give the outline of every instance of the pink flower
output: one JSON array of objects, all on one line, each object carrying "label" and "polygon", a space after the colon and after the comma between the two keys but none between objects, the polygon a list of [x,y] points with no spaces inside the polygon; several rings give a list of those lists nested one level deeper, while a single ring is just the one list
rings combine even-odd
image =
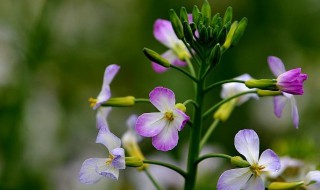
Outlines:
[{"label": "pink flower", "polygon": [[173,149],[177,145],[179,137],[178,136],[178,131],[182,130],[185,124],[190,118],[183,112],[175,107],[175,94],[169,89],[162,87],[157,87],[149,93],[150,101],[160,112],[150,113],[145,113],[138,117],[135,127],[138,134],[145,137],[152,137],[152,144],[157,150],[166,151]]}]

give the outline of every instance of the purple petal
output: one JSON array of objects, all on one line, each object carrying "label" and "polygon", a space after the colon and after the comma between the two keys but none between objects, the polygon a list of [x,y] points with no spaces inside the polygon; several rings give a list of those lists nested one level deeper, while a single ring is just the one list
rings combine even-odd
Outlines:
[{"label": "purple petal", "polygon": [[[305,185],[306,185],[308,190],[319,190],[320,188],[320,171],[310,171],[306,176],[304,182],[305,180]],[[309,185],[310,184],[312,185]]]},{"label": "purple petal", "polygon": [[112,160],[112,165],[117,169],[125,169],[126,165],[125,164],[125,156],[124,149],[122,148],[117,148],[113,150],[112,149],[111,154],[116,157]]},{"label": "purple petal", "polygon": [[128,118],[127,123],[126,123],[129,129],[134,129],[135,127],[138,116],[134,114],[132,115]]},{"label": "purple petal", "polygon": [[178,140],[179,138],[177,129],[174,126],[168,125],[157,135],[152,138],[152,143],[154,147],[158,150],[163,151],[168,151],[172,149],[178,144]]},{"label": "purple petal", "polygon": [[236,134],[235,139],[235,147],[237,151],[241,154],[246,157],[247,161],[251,164],[255,163],[258,161],[259,153],[259,138],[255,131],[248,129],[243,129],[245,130],[241,130]]},{"label": "purple petal", "polygon": [[296,95],[303,95],[304,92],[303,87],[303,82],[307,79],[307,75],[302,73],[301,72],[301,68],[295,68],[297,69],[293,69],[279,75],[277,79],[277,84],[279,87],[281,91]]},{"label": "purple petal", "polygon": [[105,164],[107,159],[97,158],[90,158],[84,161],[80,170],[79,177],[79,181],[82,183],[89,184],[93,184],[98,182],[102,177],[97,171],[98,166],[99,167],[103,164]]},{"label": "purple petal", "polygon": [[246,190],[263,190],[265,189],[263,181],[261,177],[257,176],[252,176],[248,181],[244,188]]},{"label": "purple petal", "polygon": [[154,24],[154,28],[153,33],[155,38],[160,42],[169,48],[173,48],[174,46],[179,40],[176,35],[174,31],[170,22],[171,21],[161,19],[157,19]]},{"label": "purple petal", "polygon": [[115,168],[115,167],[111,165],[106,165],[106,164],[98,168],[99,174],[105,177],[109,178],[113,180],[117,180],[119,175],[119,170]]},{"label": "purple petal", "polygon": [[287,99],[285,96],[275,96],[273,99],[274,110],[274,114],[279,118],[281,117],[283,109],[284,109]]},{"label": "purple petal", "polygon": [[299,117],[298,110],[295,98],[293,97],[295,96],[291,96],[290,98],[291,108],[291,114],[293,123],[296,129],[297,127],[298,129],[299,123]]},{"label": "purple petal", "polygon": [[217,190],[238,190],[243,188],[252,175],[252,173],[249,168],[240,168],[238,169],[234,169],[228,170],[222,173],[222,174],[219,178],[217,185]]},{"label": "purple petal", "polygon": [[172,64],[176,66],[185,66],[187,65],[186,62],[181,61],[176,55],[173,50],[170,50],[166,51],[163,55],[162,53],[162,57],[166,59]]},{"label": "purple petal", "polygon": [[173,113],[174,113],[174,120],[170,123],[179,131],[181,131],[185,125],[190,119],[190,117],[180,110],[176,109]]},{"label": "purple petal", "polygon": [[273,56],[269,56],[268,59],[269,68],[270,68],[273,74],[277,77],[281,74],[285,72],[286,71],[283,63],[278,57]]},{"label": "purple petal", "polygon": [[101,129],[98,134],[96,141],[96,143],[100,143],[106,146],[110,153],[113,149],[120,148],[121,144],[121,140],[119,138],[109,131]]},{"label": "purple petal", "polygon": [[164,67],[154,62],[151,62],[153,70],[158,73],[162,73],[168,70],[169,68]]},{"label": "purple petal", "polygon": [[109,127],[107,121],[107,117],[112,109],[112,107],[99,107],[99,108],[96,115],[96,127],[99,129],[103,129],[109,131]]},{"label": "purple petal", "polygon": [[167,124],[167,121],[162,113],[156,112],[158,113],[145,113],[138,117],[135,128],[137,133],[142,136],[147,137],[152,137],[159,134]]},{"label": "purple petal", "polygon": [[160,112],[164,112],[171,111],[175,108],[175,95],[172,90],[162,87],[157,87],[151,91],[149,95],[150,99],[150,101]]},{"label": "purple petal", "polygon": [[280,170],[281,166],[279,157],[278,156],[275,152],[270,149],[266,149],[261,155],[258,164],[265,167],[263,170],[264,171],[272,172],[276,172]]}]

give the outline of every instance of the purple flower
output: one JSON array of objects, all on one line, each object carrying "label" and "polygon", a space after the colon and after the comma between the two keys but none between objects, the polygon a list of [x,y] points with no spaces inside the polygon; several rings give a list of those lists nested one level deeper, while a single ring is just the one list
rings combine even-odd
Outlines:
[{"label": "purple flower", "polygon": [[304,93],[303,88],[303,81],[307,79],[307,75],[301,73],[301,68],[290,70],[286,72],[285,69],[284,65],[280,59],[274,56],[269,56],[268,59],[269,66],[274,75],[277,77],[277,84],[279,88],[283,93],[283,96],[275,96],[274,99],[274,112],[277,117],[280,118],[285,105],[288,99],[291,103],[291,113],[293,122],[295,127],[298,128],[299,122],[299,116],[297,107],[295,99],[293,95],[301,95]]},{"label": "purple flower", "polygon": [[237,190],[241,189],[252,190],[265,190],[263,179],[262,181],[261,174],[268,172],[272,172],[276,171],[280,169],[280,160],[278,156],[272,150],[268,149],[263,152],[259,159],[259,138],[255,131],[247,129],[238,131],[235,137],[235,147],[239,153],[243,155],[251,166],[244,168],[233,169],[225,171],[220,177],[218,181],[217,188],[219,190]]},{"label": "purple flower", "polygon": [[301,73],[301,68],[291,69],[293,70],[286,71],[283,62],[277,57],[273,56],[269,56],[268,59],[268,63],[270,68],[272,72],[277,78],[277,85],[279,89],[283,92],[295,95],[303,95],[304,91],[303,90],[303,83],[307,78],[307,74]]},{"label": "purple flower", "polygon": [[90,105],[94,110],[98,108],[102,104],[109,100],[111,96],[110,88],[110,84],[115,76],[118,72],[120,68],[121,67],[115,64],[113,64],[106,67],[104,75],[102,88],[97,98],[96,99],[92,98],[89,99]]},{"label": "purple flower", "polygon": [[307,190],[319,190],[320,188],[320,171],[309,171],[304,180],[304,184],[305,184]]},{"label": "purple flower", "polygon": [[152,137],[152,144],[157,150],[166,151],[173,149],[177,145],[179,137],[178,136],[178,131],[182,130],[185,124],[190,118],[183,112],[175,107],[175,94],[169,89],[162,87],[157,87],[149,93],[150,101],[160,112],[150,113],[145,113],[138,117],[135,127],[138,134],[145,137]]},{"label": "purple flower", "polygon": [[[176,66],[184,66],[187,64],[183,61],[180,61],[187,57],[191,57],[186,47],[181,40],[178,39],[173,29],[170,21],[161,19],[157,19],[154,24],[154,29],[153,33],[155,38],[164,45],[169,48],[169,50],[162,54],[162,57],[166,59],[172,64]],[[154,70],[155,71],[159,73],[165,72],[168,68],[166,68],[156,63],[152,62],[152,66]]]},{"label": "purple flower", "polygon": [[106,177],[117,181],[119,174],[119,169],[125,169],[125,160],[124,149],[120,148],[121,144],[120,139],[110,132],[106,130],[100,130],[95,143],[100,143],[107,147],[109,154],[109,158],[90,158],[85,160],[80,170],[79,177],[79,181],[86,184],[93,184],[99,181],[101,178]]}]

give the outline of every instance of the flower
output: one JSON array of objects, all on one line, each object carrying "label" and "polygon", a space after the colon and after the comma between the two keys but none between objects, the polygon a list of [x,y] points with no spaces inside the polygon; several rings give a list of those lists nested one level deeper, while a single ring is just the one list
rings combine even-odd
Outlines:
[{"label": "flower", "polygon": [[149,93],[150,101],[160,112],[150,113],[145,113],[139,116],[136,123],[135,128],[138,134],[145,137],[152,137],[152,144],[157,150],[166,151],[173,149],[177,145],[179,137],[178,136],[178,131],[182,130],[185,124],[190,118],[183,112],[175,107],[175,94],[170,89],[162,87],[157,87]]},{"label": "flower", "polygon": [[91,98],[89,99],[90,105],[94,110],[98,108],[102,104],[109,100],[111,96],[110,88],[110,84],[115,76],[118,72],[120,68],[121,67],[115,64],[113,64],[106,67],[104,75],[102,88],[97,98]]},{"label": "flower", "polygon": [[304,184],[305,184],[307,190],[319,190],[320,188],[320,171],[309,171],[304,180]]},{"label": "flower", "polygon": [[109,154],[109,158],[90,158],[84,161],[80,170],[79,177],[79,181],[86,184],[93,184],[99,181],[101,178],[106,177],[117,181],[119,174],[119,169],[125,169],[125,164],[124,149],[119,147],[122,145],[120,139],[110,132],[106,130],[100,130],[95,143],[100,143],[107,147]]},{"label": "flower", "polygon": [[282,92],[283,92],[283,96],[275,96],[274,99],[274,112],[277,117],[280,118],[285,105],[287,100],[290,100],[291,106],[291,112],[292,118],[295,128],[298,128],[299,122],[299,116],[295,98],[294,98],[293,94],[296,95],[301,95],[304,93],[303,88],[303,81],[307,79],[307,75],[305,74],[301,74],[301,69],[299,68],[291,70],[290,70],[286,72],[285,69],[284,65],[280,59],[274,56],[269,56],[268,59],[269,66],[274,75],[278,77],[277,80],[277,84]]},{"label": "flower", "polygon": [[[154,24],[154,28],[153,33],[155,38],[164,45],[169,48],[169,50],[162,54],[162,57],[166,59],[172,64],[176,66],[185,66],[186,64],[183,60],[188,57],[190,57],[190,55],[186,47],[181,40],[178,39],[173,29],[170,21],[161,19],[157,19]],[[166,68],[156,63],[152,62],[152,66],[155,72],[161,73],[166,71],[169,68]]]},{"label": "flower", "polygon": [[261,175],[266,172],[272,172],[276,171],[280,169],[280,160],[276,153],[269,149],[263,151],[259,159],[259,138],[255,131],[249,129],[245,129],[238,132],[235,137],[235,147],[239,153],[243,155],[251,166],[248,167],[228,170],[224,172],[220,177],[218,181],[217,188],[219,190],[237,190],[241,189],[250,190],[263,190],[265,189],[263,181]]}]

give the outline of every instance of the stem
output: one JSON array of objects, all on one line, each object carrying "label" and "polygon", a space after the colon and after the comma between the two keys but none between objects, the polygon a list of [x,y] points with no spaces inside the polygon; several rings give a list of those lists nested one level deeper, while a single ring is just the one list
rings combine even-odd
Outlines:
[{"label": "stem", "polygon": [[205,88],[204,92],[206,93],[216,87],[222,84],[234,82],[240,83],[244,83],[246,82],[242,80],[232,79],[228,79],[230,80],[226,80],[215,83],[210,85],[206,88]]},{"label": "stem", "polygon": [[233,157],[225,154],[207,154],[202,156],[196,161],[197,164],[204,160],[208,158],[212,158],[216,157],[221,158],[231,159]]},{"label": "stem", "polygon": [[196,75],[194,69],[194,68],[190,59],[188,58],[184,59],[186,60],[188,67],[192,76],[195,77]]},{"label": "stem", "polygon": [[157,190],[161,190],[162,189],[158,183],[155,179],[151,174],[148,169],[145,169],[144,172],[145,172],[147,176],[153,184]]},{"label": "stem", "polygon": [[252,91],[248,91],[236,94],[237,95],[232,96],[221,101],[213,106],[208,110],[204,113],[202,117],[205,118],[207,116],[217,108],[223,104],[233,99],[241,96],[246,94],[253,93],[257,93],[257,90],[250,90]]},{"label": "stem", "polygon": [[135,103],[150,103],[150,100],[149,99],[141,98],[136,98],[134,99]]},{"label": "stem", "polygon": [[199,66],[199,64],[200,64],[198,59],[196,55],[194,53],[187,41],[184,39],[182,40],[185,45],[187,48],[192,58],[193,56],[194,60],[195,58],[196,60]]},{"label": "stem", "polygon": [[191,75],[191,74],[180,68],[176,66],[171,64],[170,67],[171,67],[181,72],[191,79],[195,82],[197,83],[198,82],[196,78]]},{"label": "stem", "polygon": [[198,104],[193,100],[191,99],[186,100],[183,104],[186,105],[189,103],[193,104],[195,108],[198,108]]},{"label": "stem", "polygon": [[186,178],[186,172],[184,171],[180,168],[174,165],[163,162],[150,160],[143,160],[143,163],[145,163],[157,165],[163,166],[175,171],[185,178]]},{"label": "stem", "polygon": [[214,121],[211,125],[202,139],[200,143],[200,150],[201,150],[211,135],[214,130],[219,123],[221,121],[217,119],[217,120]]}]

